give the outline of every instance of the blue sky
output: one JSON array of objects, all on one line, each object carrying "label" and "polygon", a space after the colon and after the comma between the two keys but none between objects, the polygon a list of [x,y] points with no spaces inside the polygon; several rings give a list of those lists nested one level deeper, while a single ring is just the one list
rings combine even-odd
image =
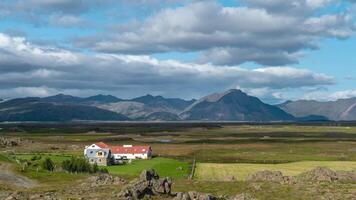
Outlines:
[{"label": "blue sky", "polygon": [[290,1],[276,0],[231,0],[209,1],[193,0],[118,0],[80,0],[76,1],[64,0],[4,0],[0,4],[0,72],[4,78],[0,78],[0,98],[28,96],[45,96],[60,93],[84,96],[100,93],[111,94],[126,98],[142,95],[147,93],[172,97],[191,98],[198,98],[209,93],[218,92],[232,88],[239,88],[270,103],[276,103],[291,99],[303,99],[332,100],[356,96],[356,57],[354,51],[356,46],[355,29],[355,6],[352,1],[320,0],[294,0]]}]

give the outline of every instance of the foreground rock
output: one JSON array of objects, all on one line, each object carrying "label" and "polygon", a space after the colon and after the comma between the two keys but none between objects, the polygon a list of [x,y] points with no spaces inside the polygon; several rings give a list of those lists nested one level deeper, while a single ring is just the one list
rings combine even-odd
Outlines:
[{"label": "foreground rock", "polygon": [[245,193],[243,193],[241,194],[236,195],[233,199],[232,197],[232,200],[258,200],[254,198],[249,194]]},{"label": "foreground rock", "polygon": [[298,181],[307,182],[326,182],[345,181],[356,181],[356,172],[352,171],[348,172],[344,172],[334,171],[328,168],[322,167],[318,167],[314,169],[307,172],[303,173],[297,177]]},{"label": "foreground rock", "polygon": [[348,181],[356,181],[356,171],[334,171],[328,168],[322,167],[318,167],[294,177],[287,176],[283,176],[282,172],[278,171],[272,171],[266,170],[257,172],[249,175],[246,179],[246,181],[255,182],[273,182],[283,184],[290,184],[310,182],[325,182]]},{"label": "foreground rock", "polygon": [[14,138],[0,137],[0,148],[11,147],[17,146],[21,144],[23,142],[22,140],[18,138]]},{"label": "foreground rock", "polygon": [[[89,183],[91,187],[94,187],[106,185],[122,185],[126,183],[126,181],[125,180],[118,177],[114,177],[108,174],[99,174],[101,175],[90,177],[88,180],[88,184]],[[84,185],[87,184],[87,183],[84,183]]]},{"label": "foreground rock", "polygon": [[40,194],[30,195],[23,192],[16,192],[12,193],[7,197],[3,200],[59,200],[55,193],[51,192],[47,192],[43,194]]},{"label": "foreground rock", "polygon": [[287,176],[283,176],[282,172],[278,171],[274,171],[264,170],[265,171],[260,171],[249,175],[246,179],[246,181],[253,182],[261,182],[259,181],[266,182],[272,182],[284,184],[290,183],[294,182],[294,179],[291,177]]},{"label": "foreground rock", "polygon": [[163,195],[172,196],[171,191],[172,182],[171,178],[167,177],[163,179],[160,179],[158,174],[153,170],[144,170],[141,174],[138,180],[135,181],[130,184],[122,190],[119,195],[118,194],[119,199],[123,199],[132,200],[141,199],[147,196],[150,197],[150,196]]},{"label": "foreground rock", "polygon": [[188,192],[180,192],[175,195],[174,200],[217,200],[217,198],[209,194],[205,194],[196,192],[195,191],[192,191]]}]

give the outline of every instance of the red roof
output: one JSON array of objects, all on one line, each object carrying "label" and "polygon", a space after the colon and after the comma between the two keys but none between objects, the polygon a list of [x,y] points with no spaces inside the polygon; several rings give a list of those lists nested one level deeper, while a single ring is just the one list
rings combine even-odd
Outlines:
[{"label": "red roof", "polygon": [[118,146],[111,146],[110,149],[112,154],[139,154],[146,153],[150,150],[150,146]]},{"label": "red roof", "polygon": [[94,144],[101,148],[106,149],[110,148],[108,147],[110,146],[102,142],[99,142]]}]

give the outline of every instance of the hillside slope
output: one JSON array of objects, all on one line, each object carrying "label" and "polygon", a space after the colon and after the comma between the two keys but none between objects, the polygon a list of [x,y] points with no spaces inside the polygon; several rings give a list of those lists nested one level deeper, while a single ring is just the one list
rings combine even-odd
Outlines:
[{"label": "hillside slope", "polygon": [[223,93],[217,93],[204,97],[198,101],[193,104],[182,113],[180,114],[181,118],[188,120],[203,120],[224,121],[222,120],[231,121],[283,121],[296,120],[293,116],[285,112],[279,108],[271,105],[266,104],[259,100],[258,98],[250,96],[240,90],[229,90]]}]

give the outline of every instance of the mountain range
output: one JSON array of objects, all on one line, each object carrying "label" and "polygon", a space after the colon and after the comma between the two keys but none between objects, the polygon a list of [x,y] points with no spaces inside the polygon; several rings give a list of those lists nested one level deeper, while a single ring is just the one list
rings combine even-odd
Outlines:
[{"label": "mountain range", "polygon": [[322,102],[301,100],[299,101],[288,101],[282,104],[276,105],[270,105],[263,102],[256,97],[250,96],[240,90],[233,89],[220,93],[216,93],[208,95],[198,100],[185,100],[177,98],[165,98],[161,96],[157,96],[147,95],[131,99],[123,99],[110,95],[98,95],[85,98],[61,94],[42,98],[36,97],[20,98],[0,101],[0,121],[71,121],[75,120],[122,121],[127,121],[131,120],[140,121],[178,121],[182,120],[187,121],[294,121],[311,121],[338,120],[356,120],[356,98],[350,99],[346,99],[330,102]]},{"label": "mountain range", "polygon": [[356,120],[356,98],[351,98],[347,99],[342,99],[334,101],[321,102],[313,100],[308,100],[288,101],[282,104],[278,105],[278,107],[296,117],[304,117],[310,115],[314,115],[323,116],[331,120],[340,121],[351,121]]}]

